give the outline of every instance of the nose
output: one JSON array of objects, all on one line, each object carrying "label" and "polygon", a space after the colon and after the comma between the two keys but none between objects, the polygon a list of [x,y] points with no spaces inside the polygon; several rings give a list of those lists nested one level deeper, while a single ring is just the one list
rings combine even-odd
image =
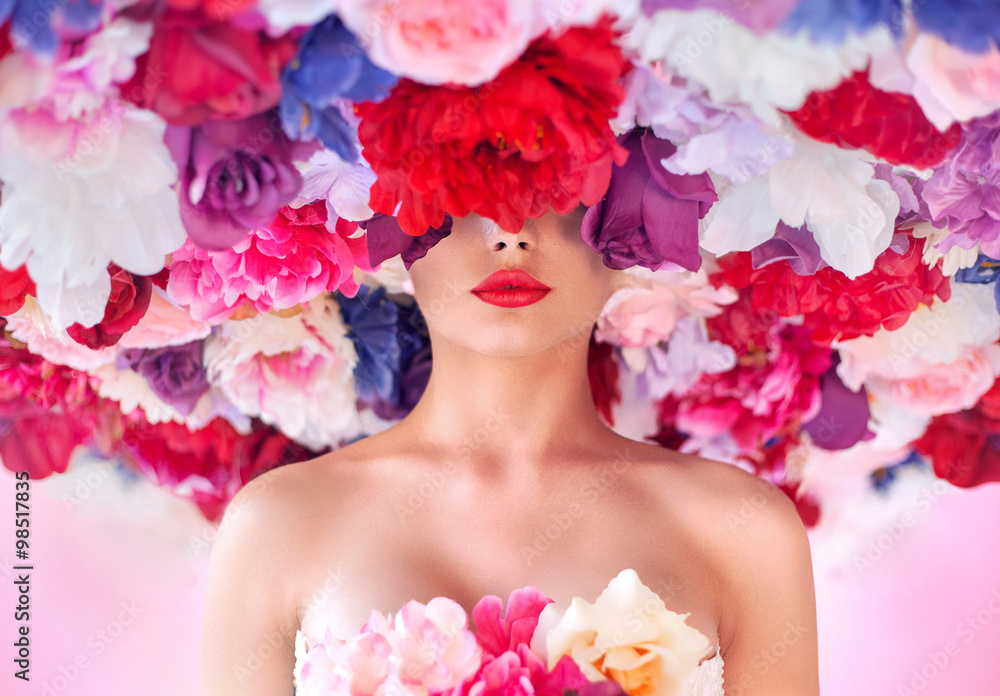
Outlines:
[{"label": "nose", "polygon": [[526,225],[516,232],[511,232],[504,230],[496,223],[490,220],[484,220],[487,226],[485,240],[488,248],[493,251],[515,250],[514,249],[527,251],[535,249],[537,242],[536,233],[530,225]]}]

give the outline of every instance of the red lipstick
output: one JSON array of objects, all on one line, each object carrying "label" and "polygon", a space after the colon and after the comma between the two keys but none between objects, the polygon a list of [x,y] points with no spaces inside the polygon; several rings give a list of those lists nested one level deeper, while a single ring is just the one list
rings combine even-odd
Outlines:
[{"label": "red lipstick", "polygon": [[532,304],[542,299],[551,289],[521,269],[508,270],[503,268],[490,275],[470,291],[484,301],[497,306],[506,307],[519,307]]}]

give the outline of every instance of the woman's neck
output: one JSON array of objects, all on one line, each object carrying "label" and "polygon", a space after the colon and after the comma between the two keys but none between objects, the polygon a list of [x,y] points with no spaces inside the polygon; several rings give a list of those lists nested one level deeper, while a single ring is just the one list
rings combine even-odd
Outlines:
[{"label": "woman's neck", "polygon": [[520,467],[532,469],[546,462],[557,461],[587,448],[619,438],[599,420],[587,378],[587,341],[573,339],[528,356],[500,356],[486,355],[459,345],[435,343],[432,373],[425,393],[415,408],[397,427],[421,442],[455,454],[464,460],[494,471],[498,465],[509,472]]}]

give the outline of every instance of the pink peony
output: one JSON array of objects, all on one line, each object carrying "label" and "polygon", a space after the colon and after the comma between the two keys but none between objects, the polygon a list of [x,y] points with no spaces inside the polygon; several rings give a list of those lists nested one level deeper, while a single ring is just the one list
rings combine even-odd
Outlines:
[{"label": "pink peony", "polygon": [[1000,372],[1000,347],[996,343],[976,348],[965,347],[961,356],[955,362],[925,365],[920,360],[911,360],[907,365],[906,375],[894,377],[879,375],[867,379],[865,387],[873,394],[886,399],[910,413],[928,416],[942,415],[972,408],[990,388]]},{"label": "pink peony", "polygon": [[153,348],[179,345],[207,337],[211,331],[211,324],[192,318],[187,311],[178,307],[167,299],[165,292],[154,285],[148,310],[137,324],[124,335],[117,345],[121,348]]},{"label": "pink peony", "polygon": [[473,681],[463,691],[463,696],[562,696],[568,690],[578,691],[591,683],[570,656],[564,655],[549,672],[542,658],[533,652],[527,644],[522,643],[486,662]]},{"label": "pink peony", "polygon": [[209,381],[226,400],[246,415],[259,418],[306,447],[317,451],[358,437],[363,431],[357,410],[352,376],[357,359],[352,341],[348,338],[336,304],[329,296],[310,301],[297,315],[286,317],[268,313],[245,320],[225,322],[206,340],[203,357]]},{"label": "pink peony", "polygon": [[536,629],[540,613],[551,601],[535,588],[527,587],[512,591],[508,599],[506,613],[501,617],[502,604],[499,597],[492,595],[485,596],[474,607],[471,614],[476,626],[476,637],[486,659],[477,675],[463,690],[465,696],[560,696],[568,689],[578,690],[589,683],[582,671],[568,656],[556,663],[551,672],[546,668],[545,660],[530,649],[529,644]]},{"label": "pink peony", "polygon": [[[711,438],[727,432],[743,452],[754,452],[771,437],[789,429],[797,429],[798,423],[810,420],[817,414],[820,407],[819,377],[832,365],[830,348],[814,344],[811,330],[779,321],[768,328],[764,334],[764,345],[749,340],[741,344],[748,349],[738,357],[736,368],[725,372],[704,374],[696,385],[676,402],[675,428],[695,438]],[[712,324],[718,327],[721,317]]]},{"label": "pink peony", "polygon": [[1000,107],[1000,50],[994,46],[982,53],[968,53],[932,34],[922,33],[912,43],[906,56],[906,67],[913,76],[912,94],[927,116],[939,130],[943,131],[955,121],[963,122],[992,113]]},{"label": "pink peony", "polygon": [[283,207],[269,226],[254,231],[231,249],[215,252],[203,250],[189,240],[173,255],[167,293],[172,300],[187,307],[195,319],[218,323],[232,316],[241,305],[250,304],[259,312],[288,309],[309,301],[327,291],[340,290],[352,298],[359,288],[353,276],[355,265],[370,271],[364,236],[350,237],[358,228],[345,220],[328,221],[325,203],[321,202],[297,208]]},{"label": "pink peony", "polygon": [[520,56],[533,38],[545,28],[536,18],[534,4],[523,0],[409,0],[404,3],[397,0],[344,0],[337,10],[345,24],[359,39],[373,63],[399,76],[408,77],[425,84],[455,83],[477,85],[492,79],[507,65]]},{"label": "pink peony", "polygon": [[389,675],[390,659],[392,647],[385,636],[370,629],[345,640],[336,639],[328,628],[322,640],[310,649],[301,665],[295,692],[300,696],[327,696],[334,693],[349,694],[353,696],[372,696]]},{"label": "pink peony", "polygon": [[468,628],[468,618],[461,606],[452,600],[437,596],[424,605],[415,601],[407,602],[397,614],[389,639],[399,656],[399,681],[406,685],[422,687],[429,693],[438,693],[455,688],[474,675],[481,664],[481,650],[474,635]]},{"label": "pink peony", "polygon": [[685,316],[716,316],[723,311],[722,306],[734,302],[738,295],[731,287],[714,288],[709,282],[707,273],[703,270],[694,273],[659,270],[633,273],[643,277],[634,281],[632,286],[620,289],[607,303],[598,321],[595,336],[596,340],[623,346],[651,346],[669,339],[678,320]]}]

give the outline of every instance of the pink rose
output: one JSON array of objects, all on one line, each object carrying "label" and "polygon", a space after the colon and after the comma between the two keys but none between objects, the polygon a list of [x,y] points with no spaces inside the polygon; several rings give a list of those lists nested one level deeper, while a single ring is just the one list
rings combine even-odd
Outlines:
[{"label": "pink rose", "polygon": [[531,40],[545,28],[536,18],[533,3],[524,0],[345,0],[338,11],[343,21],[359,39],[373,63],[393,73],[426,84],[458,83],[468,85],[478,85],[495,77],[501,69],[521,55]]}]

